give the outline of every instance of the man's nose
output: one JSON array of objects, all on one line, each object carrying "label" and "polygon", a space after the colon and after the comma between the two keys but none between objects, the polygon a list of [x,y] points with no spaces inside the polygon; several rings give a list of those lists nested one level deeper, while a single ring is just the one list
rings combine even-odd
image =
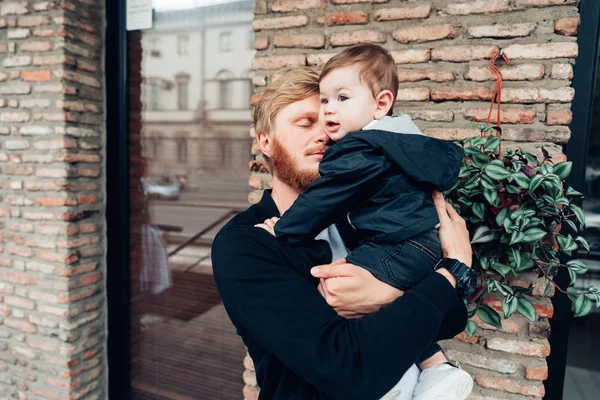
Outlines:
[{"label": "man's nose", "polygon": [[314,129],[315,131],[312,138],[315,143],[322,143],[327,144],[331,141],[329,137],[321,126],[320,124],[315,124],[315,128]]}]

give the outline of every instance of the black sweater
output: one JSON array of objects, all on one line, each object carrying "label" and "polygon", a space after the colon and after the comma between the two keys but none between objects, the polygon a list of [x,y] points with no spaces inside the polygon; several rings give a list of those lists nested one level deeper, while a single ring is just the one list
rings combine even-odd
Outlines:
[{"label": "black sweater", "polygon": [[265,191],[262,201],[234,217],[216,236],[212,250],[212,258],[215,281],[228,314],[247,347],[255,365],[258,384],[261,388],[260,399],[358,399],[362,400],[377,399],[390,390],[432,341],[453,337],[464,329],[466,322],[466,310],[451,284],[440,274],[434,273],[418,285],[390,304],[362,319],[347,320],[337,315],[317,291],[318,280],[309,275],[309,267],[330,260],[331,254],[328,243],[315,240],[312,258],[306,251],[300,258],[293,248],[253,225],[280,214],[269,192]]},{"label": "black sweater", "polygon": [[293,244],[309,242],[321,231],[343,217],[348,221],[355,230],[353,239],[357,241],[373,240],[379,243],[398,243],[434,227],[439,221],[431,195],[433,189],[445,191],[451,188],[457,180],[464,153],[462,149],[454,143],[421,135],[397,133],[379,130],[362,130],[349,134],[325,151],[325,155],[319,166],[321,178],[314,182],[294,203],[275,226],[276,236]]}]

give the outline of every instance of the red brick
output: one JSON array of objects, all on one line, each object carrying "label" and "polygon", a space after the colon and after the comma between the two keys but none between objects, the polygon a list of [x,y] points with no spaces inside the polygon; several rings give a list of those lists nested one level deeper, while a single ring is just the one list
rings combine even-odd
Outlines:
[{"label": "red brick", "polygon": [[505,48],[505,53],[511,60],[520,59],[541,59],[564,58],[575,58],[578,54],[578,47],[576,42],[553,42],[555,43],[533,44],[514,44]]},{"label": "red brick", "polygon": [[517,364],[510,360],[499,358],[494,354],[485,355],[487,354],[478,355],[473,352],[455,351],[457,350],[448,349],[443,352],[449,359],[464,364],[470,365],[474,367],[481,368],[507,374],[511,374],[517,372],[518,368]]},{"label": "red brick", "polygon": [[427,88],[400,88],[398,92],[396,100],[399,101],[428,101],[430,97],[430,90]]},{"label": "red brick", "polygon": [[310,48],[314,49],[323,48],[325,44],[325,39],[324,35],[320,34],[311,34],[289,35],[284,35],[276,35],[274,39],[275,47],[288,48]]},{"label": "red brick", "polygon": [[577,0],[516,0],[515,6],[536,7],[542,7],[556,5],[562,5],[577,4]]},{"label": "red brick", "polygon": [[433,61],[442,61],[461,62],[482,59],[488,59],[490,58],[499,51],[498,46],[488,45],[475,45],[471,46],[463,45],[457,46],[443,46],[432,50],[431,57]]},{"label": "red brick", "polygon": [[518,24],[501,24],[469,27],[468,32],[469,36],[473,38],[503,38],[522,37],[529,36],[535,29],[535,24],[525,23]]},{"label": "red brick", "polygon": [[478,337],[478,336],[473,335],[470,339],[467,333],[463,331],[453,338],[462,342],[473,344],[477,343],[479,338]]},{"label": "red brick", "polygon": [[493,350],[497,350],[515,354],[519,354],[534,357],[547,357],[550,353],[550,348],[547,341],[538,342],[513,340],[504,339],[495,337],[495,338],[487,338],[486,348]]},{"label": "red brick", "polygon": [[477,324],[477,326],[483,329],[490,330],[505,332],[510,333],[517,333],[521,331],[521,325],[515,321],[515,318],[509,319],[504,319],[501,315],[501,324],[503,328],[499,329],[491,325],[485,323],[481,320],[477,314],[470,319]]},{"label": "red brick", "polygon": [[409,49],[407,50],[398,50],[390,52],[396,64],[402,64],[423,63],[429,61],[431,53],[429,49]]},{"label": "red brick", "polygon": [[548,377],[548,369],[547,365],[542,367],[526,367],[525,370],[525,378],[529,380],[543,381],[547,379]]},{"label": "red brick", "polygon": [[319,8],[325,8],[327,4],[325,0],[276,0],[272,7],[272,11],[277,12],[287,12]]},{"label": "red brick", "polygon": [[15,319],[10,318],[6,318],[5,320],[4,318],[4,325],[8,327],[25,333],[29,333],[32,334],[37,332],[37,328],[32,324],[26,321]]},{"label": "red brick", "polygon": [[51,75],[50,71],[22,71],[21,74],[21,78],[26,81],[37,81],[35,82],[43,81],[47,81],[51,80]]},{"label": "red brick", "polygon": [[500,390],[506,392],[524,395],[536,398],[543,398],[545,393],[544,385],[540,384],[524,385],[512,379],[488,376],[476,376],[475,379],[479,385],[485,388]]},{"label": "red brick", "polygon": [[338,32],[331,34],[329,39],[330,45],[334,46],[343,46],[366,43],[384,43],[386,40],[386,36],[381,32],[373,30],[359,30],[361,31],[343,32]]},{"label": "red brick", "polygon": [[29,13],[28,6],[27,2],[7,1],[2,4],[0,8],[0,16],[13,15],[21,15]]},{"label": "red brick", "polygon": [[454,113],[449,110],[413,110],[415,111],[406,110],[405,113],[409,115],[412,119],[417,120],[437,122],[452,122],[454,119]]},{"label": "red brick", "polygon": [[486,88],[440,88],[440,89],[431,89],[431,99],[434,101],[470,101],[474,100],[479,101],[483,101],[490,100],[492,96],[492,91]]},{"label": "red brick", "polygon": [[0,122],[13,123],[20,123],[29,121],[30,119],[29,113],[17,112],[3,112],[5,113],[0,113]]},{"label": "red brick", "polygon": [[413,42],[423,42],[439,40],[447,38],[454,38],[458,35],[459,31],[458,27],[446,24],[448,25],[427,26],[399,29],[393,32],[393,36],[396,41],[406,44]]},{"label": "red brick", "polygon": [[31,389],[32,393],[33,393],[46,399],[56,400],[61,398],[61,394],[42,387],[34,387]]},{"label": "red brick", "polygon": [[574,94],[574,89],[569,87],[570,88],[549,89],[527,88],[504,88],[502,94],[502,101],[506,103],[537,103],[544,102],[546,103],[561,102],[567,103],[572,101]]},{"label": "red brick", "polygon": [[252,387],[247,385],[245,385],[243,389],[243,395],[245,400],[258,400],[260,389],[256,387]]},{"label": "red brick", "polygon": [[559,110],[555,111],[548,111],[546,121],[546,125],[569,125],[572,121],[572,112],[569,110]]},{"label": "red brick", "polygon": [[553,64],[552,67],[550,77],[553,79],[572,79],[573,77],[573,66],[570,64]]},{"label": "red brick", "polygon": [[462,140],[480,135],[480,131],[475,128],[429,128],[424,130],[425,135],[436,138],[441,139],[452,141]]},{"label": "red brick", "polygon": [[48,41],[30,41],[28,42],[23,42],[19,43],[19,50],[26,52],[46,52],[52,50],[52,43]]},{"label": "red brick", "polygon": [[367,3],[386,3],[390,1],[388,0],[331,0],[333,4],[348,4]]},{"label": "red brick", "polygon": [[450,15],[459,15],[480,14],[497,13],[506,11],[509,3],[509,0],[477,0],[472,2],[454,3],[446,6],[443,11]]},{"label": "red brick", "polygon": [[35,302],[29,299],[24,298],[15,296],[5,296],[4,299],[4,303],[5,303],[11,306],[24,309],[33,310],[35,307]]},{"label": "red brick", "polygon": [[369,17],[367,13],[358,11],[350,11],[346,12],[335,12],[329,13],[324,16],[317,18],[316,22],[320,24],[324,24],[330,26],[342,25],[363,24],[368,24],[369,20]]},{"label": "red brick", "polygon": [[251,371],[255,371],[255,369],[253,361],[249,355],[246,355],[243,361],[243,364],[246,369]]},{"label": "red brick", "polygon": [[[532,124],[535,118],[536,112],[532,110],[511,109],[503,108],[501,115],[501,123],[520,124]],[[483,122],[487,121],[489,109],[467,109],[464,115],[472,121],[479,122]],[[494,109],[492,112],[491,123],[497,123],[497,113]]]},{"label": "red brick", "polygon": [[551,318],[553,315],[554,311],[553,306],[551,300],[546,298],[540,301],[532,301],[533,304],[535,309],[538,316],[542,318]]},{"label": "red brick", "polygon": [[31,33],[29,29],[25,28],[27,29],[13,29],[8,31],[7,34],[8,39],[25,39],[29,37]]},{"label": "red brick", "polygon": [[277,55],[266,57],[257,57],[253,58],[252,63],[252,68],[255,69],[277,70],[289,66],[293,66],[306,65],[306,59],[304,55],[294,54],[286,54],[284,55]]},{"label": "red brick", "polygon": [[555,21],[555,32],[563,35],[572,36],[577,35],[580,23],[580,19],[578,16],[574,18],[567,18],[559,19]]},{"label": "red brick", "polygon": [[[499,68],[505,81],[538,80],[543,79],[545,70],[543,64],[520,64],[522,65],[506,66]],[[468,80],[479,81],[495,81],[497,78],[495,73],[487,66],[483,67],[470,66],[464,78]]]},{"label": "red brick", "polygon": [[267,48],[269,43],[269,39],[268,36],[256,36],[253,43],[254,49],[259,50],[263,50]]},{"label": "red brick", "polygon": [[291,16],[271,18],[267,18],[255,19],[252,25],[254,31],[258,31],[272,29],[282,29],[303,26],[307,25],[308,21],[308,17],[305,15],[298,15],[296,16]]},{"label": "red brick", "polygon": [[324,66],[327,61],[328,61],[336,54],[332,53],[320,53],[316,54],[311,54],[307,56],[307,61],[308,65],[313,66],[320,68]]},{"label": "red brick", "polygon": [[436,82],[452,82],[455,78],[453,73],[449,71],[445,70],[438,70],[404,69],[399,69],[398,74],[399,82],[414,82],[426,80],[430,80]]},{"label": "red brick", "polygon": [[418,19],[425,18],[429,17],[431,10],[431,5],[420,5],[415,7],[391,8],[377,10],[375,14],[375,20],[378,21],[400,20],[409,19]]}]

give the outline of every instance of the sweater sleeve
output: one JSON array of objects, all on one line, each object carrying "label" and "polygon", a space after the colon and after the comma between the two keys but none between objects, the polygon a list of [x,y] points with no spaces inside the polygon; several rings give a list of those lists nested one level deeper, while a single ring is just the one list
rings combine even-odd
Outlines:
[{"label": "sweater sleeve", "polygon": [[275,226],[275,233],[277,238],[281,238],[292,244],[305,243],[311,241],[321,231],[332,224],[351,210],[359,203],[365,191],[374,180],[391,166],[389,161],[376,149],[365,142],[347,138],[327,151],[319,167],[321,177],[299,196],[290,208],[282,216]]},{"label": "sweater sleeve", "polygon": [[459,305],[456,292],[443,276],[434,273],[395,301],[363,319],[347,320],[337,315],[319,294],[313,281],[301,275],[291,266],[282,244],[266,232],[239,227],[220,232],[214,241],[212,255],[215,280],[226,309],[239,331],[251,338],[296,374],[323,393],[333,398],[354,399],[377,399],[391,389],[437,335],[442,321],[449,310]]}]

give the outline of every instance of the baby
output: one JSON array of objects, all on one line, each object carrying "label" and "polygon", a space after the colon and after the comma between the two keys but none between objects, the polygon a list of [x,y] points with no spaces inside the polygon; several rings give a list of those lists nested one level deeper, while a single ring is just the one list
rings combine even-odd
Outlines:
[{"label": "baby", "polygon": [[[380,46],[366,44],[351,47],[334,56],[324,67],[320,76],[320,120],[328,136],[336,143],[327,149],[319,166],[320,177],[303,193],[276,223],[271,233],[293,245],[309,243],[322,231],[336,222],[350,251],[346,261],[369,270],[378,279],[404,291],[416,285],[435,269],[442,256],[436,227],[439,222],[431,194],[434,189],[449,190],[456,183],[463,156],[463,150],[453,143],[424,136],[407,115],[390,117],[399,85],[395,63],[390,54]],[[415,400],[434,399],[465,399],[472,389],[472,378],[465,372],[449,363],[437,343],[433,343],[416,362],[422,370],[413,396]],[[383,399],[391,399],[398,395],[391,391]]]}]

